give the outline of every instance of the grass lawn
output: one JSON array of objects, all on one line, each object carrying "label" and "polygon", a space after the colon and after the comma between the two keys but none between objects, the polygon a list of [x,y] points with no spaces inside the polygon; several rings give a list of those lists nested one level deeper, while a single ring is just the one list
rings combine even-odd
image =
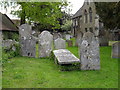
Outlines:
[{"label": "grass lawn", "polygon": [[[54,64],[54,60],[46,59],[42,59],[22,57],[16,57],[8,60],[10,61],[6,63],[5,64],[3,67],[3,73],[2,84],[3,88],[117,88],[118,86],[118,60],[116,59],[111,59],[111,47],[100,47],[101,68],[100,71],[81,71],[77,70],[71,71],[60,71],[58,65]],[[78,57],[78,48],[76,47],[69,47],[68,49]]]}]

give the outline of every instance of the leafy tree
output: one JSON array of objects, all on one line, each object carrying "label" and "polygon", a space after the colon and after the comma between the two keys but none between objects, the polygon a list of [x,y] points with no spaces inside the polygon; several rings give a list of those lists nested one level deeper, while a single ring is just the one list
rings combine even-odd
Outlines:
[{"label": "leafy tree", "polygon": [[103,22],[106,29],[111,29],[112,30],[120,28],[120,21],[119,23],[120,19],[120,2],[97,2],[95,3],[96,7],[97,13],[100,17],[100,20]]},{"label": "leafy tree", "polygon": [[61,29],[62,27],[62,30],[66,31],[70,31],[71,30],[72,22],[71,20],[65,20],[67,21],[63,24],[65,25],[62,25]]},{"label": "leafy tree", "polygon": [[[42,25],[42,27],[52,27],[52,29],[57,29],[55,28],[59,29],[60,27],[60,25],[58,19],[62,17],[62,14],[61,9],[66,6],[67,6],[67,3],[65,2],[14,2],[12,3],[17,3],[17,6],[20,5],[19,9],[16,11],[15,10],[11,12],[13,13],[11,14],[18,15],[21,19],[21,24],[24,24],[26,21],[30,23],[31,24],[33,22],[38,23]],[[15,9],[15,6],[14,7]]]}]

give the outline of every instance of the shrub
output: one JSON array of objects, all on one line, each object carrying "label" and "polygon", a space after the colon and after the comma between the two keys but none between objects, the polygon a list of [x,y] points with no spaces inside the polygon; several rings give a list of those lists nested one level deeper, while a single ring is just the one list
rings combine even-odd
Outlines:
[{"label": "shrub", "polygon": [[[2,63],[4,63],[8,61],[8,59],[15,57],[20,55],[20,48],[19,44],[15,44],[13,45],[9,48],[4,47],[3,49],[2,47]],[[13,46],[15,49],[16,50],[13,50]]]}]

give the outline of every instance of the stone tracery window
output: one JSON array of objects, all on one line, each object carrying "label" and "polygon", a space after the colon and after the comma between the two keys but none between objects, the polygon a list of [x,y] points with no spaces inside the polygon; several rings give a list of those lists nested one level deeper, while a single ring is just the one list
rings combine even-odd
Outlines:
[{"label": "stone tracery window", "polygon": [[92,21],[92,8],[90,6],[89,11],[89,19],[91,23]]},{"label": "stone tracery window", "polygon": [[87,10],[85,10],[84,13],[84,18],[86,24],[88,21]]}]

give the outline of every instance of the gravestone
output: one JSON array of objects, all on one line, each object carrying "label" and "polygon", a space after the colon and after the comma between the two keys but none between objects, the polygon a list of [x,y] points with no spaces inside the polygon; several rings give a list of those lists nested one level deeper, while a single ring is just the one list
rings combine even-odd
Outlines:
[{"label": "gravestone", "polygon": [[62,35],[60,33],[56,32],[54,32],[53,35],[53,39],[56,40],[58,38],[62,38]]},{"label": "gravestone", "polygon": [[120,58],[120,42],[117,42],[113,44],[112,47],[112,58]]},{"label": "gravestone", "polygon": [[39,36],[39,57],[49,57],[53,48],[52,49],[53,45],[53,35],[49,33],[51,32],[46,31],[43,31]]},{"label": "gravestone", "polygon": [[80,60],[68,50],[66,49],[61,49],[57,50],[54,50],[53,52],[55,56],[55,61],[56,65],[58,60],[58,64],[67,64],[80,63]]},{"label": "gravestone", "polygon": [[78,33],[76,39],[75,46],[80,46],[82,39],[82,33]]},{"label": "gravestone", "polygon": [[21,41],[20,43],[21,45],[21,55],[24,56],[32,57],[36,57],[36,39],[35,38],[31,36],[32,37],[26,38],[28,39],[21,38],[20,42]]},{"label": "gravestone", "polygon": [[66,40],[70,40],[71,35],[70,34],[66,34]]},{"label": "gravestone", "polygon": [[19,28],[19,32],[20,38],[22,38],[26,39],[30,37],[32,33],[32,29],[31,25],[25,24],[21,25]]},{"label": "gravestone", "polygon": [[99,48],[99,42],[98,38],[94,36],[94,34],[90,32],[86,32],[83,36],[82,41],[80,47],[80,56],[81,60],[80,58],[81,62],[81,70],[99,70],[100,68],[100,63]]},{"label": "gravestone", "polygon": [[36,40],[32,35],[32,29],[31,25],[25,24],[24,24],[20,26],[19,29],[20,40],[21,54],[23,56],[32,57],[36,57]]},{"label": "gravestone", "polygon": [[54,45],[55,49],[65,49],[66,47],[66,41],[61,38],[59,38],[54,41]]}]

